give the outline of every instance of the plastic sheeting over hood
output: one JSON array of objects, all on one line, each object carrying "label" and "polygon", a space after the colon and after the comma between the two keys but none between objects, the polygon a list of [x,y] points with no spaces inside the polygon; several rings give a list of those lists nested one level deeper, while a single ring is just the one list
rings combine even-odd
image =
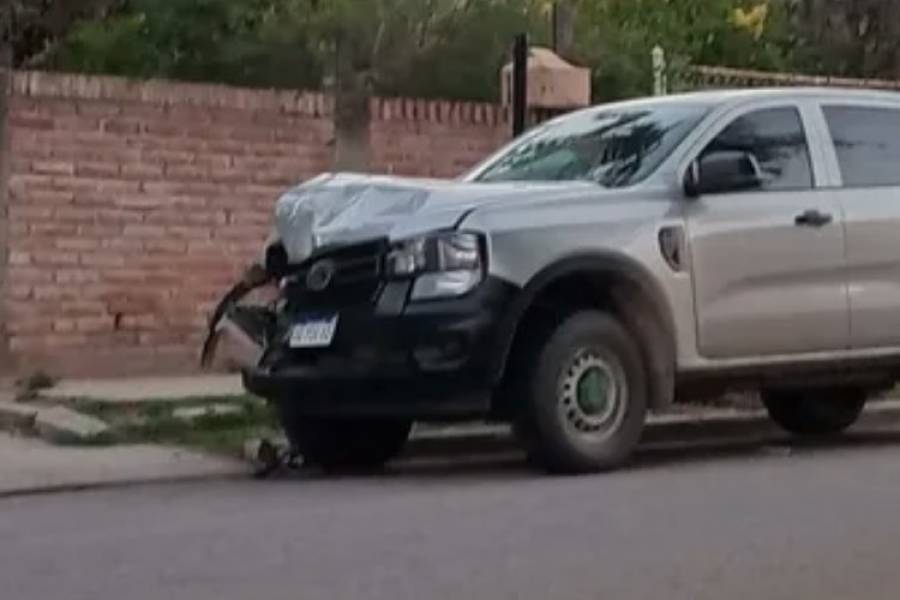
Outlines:
[{"label": "plastic sheeting over hood", "polygon": [[277,233],[292,263],[301,262],[320,246],[381,238],[398,239],[434,230],[452,228],[472,209],[485,203],[540,193],[545,194],[548,189],[559,189],[559,184],[492,183],[486,184],[447,180],[420,179],[352,174],[324,174],[287,191],[277,202],[275,220]]}]

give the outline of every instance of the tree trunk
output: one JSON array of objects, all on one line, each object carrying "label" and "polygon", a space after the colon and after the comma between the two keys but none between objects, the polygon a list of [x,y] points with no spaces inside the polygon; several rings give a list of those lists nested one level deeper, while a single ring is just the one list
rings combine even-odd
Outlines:
[{"label": "tree trunk", "polygon": [[554,20],[553,27],[554,51],[562,57],[571,56],[574,46],[576,13],[576,9],[572,0],[558,0],[554,6]]},{"label": "tree trunk", "polygon": [[350,52],[343,52],[339,40],[336,46],[334,95],[335,99],[334,122],[334,169],[340,171],[368,172],[369,168],[369,131],[370,119],[369,104],[370,92],[367,73],[358,73],[354,68]]}]

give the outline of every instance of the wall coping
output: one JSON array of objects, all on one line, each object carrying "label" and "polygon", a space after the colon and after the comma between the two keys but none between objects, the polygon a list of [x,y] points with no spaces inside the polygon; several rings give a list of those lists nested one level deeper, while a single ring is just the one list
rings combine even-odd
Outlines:
[{"label": "wall coping", "polygon": [[373,122],[408,121],[460,124],[507,125],[510,121],[510,110],[498,104],[464,101],[455,101],[439,99],[420,99],[404,97],[375,97],[370,99],[370,117]]},{"label": "wall coping", "polygon": [[[132,101],[162,106],[194,106],[216,108],[267,110],[310,117],[332,117],[334,113],[334,100],[332,95],[314,91],[249,88],[222,84],[194,83],[160,79],[142,80],[114,76],[62,73],[38,71],[15,71],[10,85],[14,95],[30,98],[54,98],[76,100]],[[372,97],[369,103],[370,117],[373,122],[405,121],[484,125],[488,126],[505,125],[511,121],[509,108],[494,103],[399,97]]]},{"label": "wall coping", "polygon": [[733,85],[742,87],[771,85],[780,86],[813,86],[859,88],[890,90],[900,90],[900,81],[877,79],[860,79],[843,77],[807,75],[802,74],[707,66],[695,66],[690,68],[690,72],[698,79],[701,84],[723,85]]},{"label": "wall coping", "polygon": [[110,76],[44,72],[40,71],[16,71],[12,81],[12,94],[20,96],[34,98],[53,98],[81,100],[131,101],[163,106],[192,106],[255,110],[272,110],[284,113],[313,117],[327,117],[333,114],[333,98],[320,92],[247,88],[219,84],[193,83],[157,79],[141,80]]}]

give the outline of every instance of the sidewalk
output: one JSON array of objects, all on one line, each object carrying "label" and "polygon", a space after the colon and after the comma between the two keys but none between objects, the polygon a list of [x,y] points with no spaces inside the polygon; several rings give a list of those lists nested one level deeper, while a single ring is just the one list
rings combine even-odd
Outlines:
[{"label": "sidewalk", "polygon": [[121,403],[139,402],[148,400],[161,401],[181,401],[188,399],[237,396],[245,394],[240,375],[195,375],[197,376],[155,377],[118,379],[63,380],[53,387],[39,392],[39,397],[53,400],[74,398]]},{"label": "sidewalk", "polygon": [[[133,483],[250,476],[253,467],[240,460],[173,447],[149,445],[79,446],[54,446],[40,440],[0,433],[0,496]],[[768,444],[785,442],[789,437],[772,424],[763,410],[714,409],[688,406],[678,408],[669,413],[651,415],[642,440],[642,447],[695,447],[720,443]],[[243,394],[239,378],[232,376],[190,377],[62,382],[52,389],[41,391],[40,399],[58,401],[74,398],[106,402],[126,408],[148,401],[195,401],[206,398],[219,399]],[[406,452],[406,459],[445,460],[515,449],[509,426],[463,423],[445,426],[423,425],[415,428]],[[857,432],[887,431],[900,434],[900,399],[873,402],[853,430]],[[0,401],[5,392],[0,388]]]},{"label": "sidewalk", "polygon": [[136,446],[86,447],[54,446],[38,439],[17,437],[0,432],[0,496],[124,484],[248,476],[248,466],[240,460],[201,454],[177,448],[144,445]]}]

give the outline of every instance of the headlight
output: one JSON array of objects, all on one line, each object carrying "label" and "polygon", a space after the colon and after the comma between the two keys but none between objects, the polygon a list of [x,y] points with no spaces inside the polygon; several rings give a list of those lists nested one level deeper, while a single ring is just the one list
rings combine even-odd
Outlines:
[{"label": "headlight", "polygon": [[459,296],[468,292],[480,283],[483,277],[482,244],[481,238],[476,234],[460,232],[447,232],[411,239],[398,243],[388,255],[386,266],[388,276],[392,278],[416,278],[411,298],[419,300]]}]

